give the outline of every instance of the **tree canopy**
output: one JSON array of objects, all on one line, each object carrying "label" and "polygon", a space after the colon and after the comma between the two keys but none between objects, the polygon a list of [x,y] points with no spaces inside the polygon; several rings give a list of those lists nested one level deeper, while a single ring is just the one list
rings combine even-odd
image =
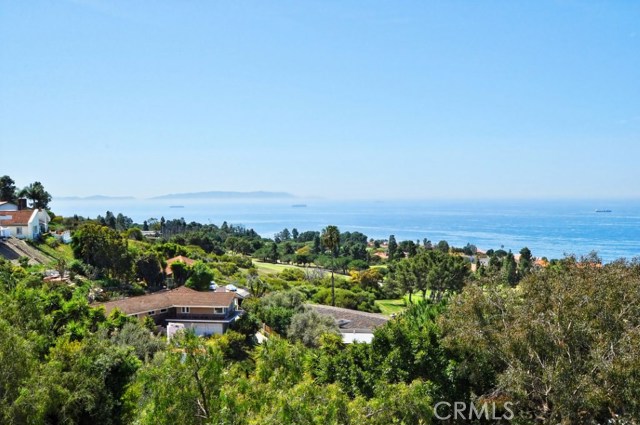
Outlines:
[{"label": "tree canopy", "polygon": [[16,187],[15,182],[10,176],[6,175],[0,177],[0,201],[4,201],[14,203],[17,201],[17,191]]},{"label": "tree canopy", "polygon": [[30,184],[24,188],[19,192],[19,196],[24,197],[31,201],[30,204],[32,208],[41,209],[47,209],[51,200],[51,195],[45,190],[43,184],[37,181]]}]

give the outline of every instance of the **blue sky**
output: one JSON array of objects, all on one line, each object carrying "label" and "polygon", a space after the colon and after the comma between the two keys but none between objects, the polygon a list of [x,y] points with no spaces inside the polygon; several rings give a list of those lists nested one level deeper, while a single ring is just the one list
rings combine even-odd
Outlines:
[{"label": "blue sky", "polygon": [[0,174],[10,174],[22,186],[39,179],[54,196],[103,194],[149,196],[173,192],[217,190],[270,190],[330,198],[563,198],[640,197],[640,2],[634,1],[341,1],[16,1],[0,0]]}]

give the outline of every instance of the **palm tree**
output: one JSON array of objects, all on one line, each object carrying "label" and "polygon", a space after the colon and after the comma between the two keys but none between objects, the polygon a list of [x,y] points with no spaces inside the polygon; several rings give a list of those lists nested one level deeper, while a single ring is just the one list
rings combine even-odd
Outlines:
[{"label": "palm tree", "polygon": [[19,197],[24,197],[30,200],[32,208],[40,209],[44,209],[48,208],[48,205],[51,200],[51,195],[45,190],[41,182],[37,181],[27,186],[19,192]]},{"label": "palm tree", "polygon": [[338,253],[340,242],[340,232],[337,226],[333,225],[328,225],[322,232],[321,239],[323,244],[326,248],[330,250],[332,259],[331,276],[332,300],[332,306],[335,306],[335,292],[334,277],[335,259]]}]

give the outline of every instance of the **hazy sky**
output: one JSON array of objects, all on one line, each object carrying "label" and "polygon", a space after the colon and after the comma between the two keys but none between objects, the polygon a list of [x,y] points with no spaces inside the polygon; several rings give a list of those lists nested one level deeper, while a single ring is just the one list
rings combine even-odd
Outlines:
[{"label": "hazy sky", "polygon": [[0,174],[10,174],[20,186],[39,179],[54,196],[95,194],[149,196],[173,192],[217,190],[273,190],[333,198],[640,197],[640,1],[299,1],[22,1],[0,0]]}]

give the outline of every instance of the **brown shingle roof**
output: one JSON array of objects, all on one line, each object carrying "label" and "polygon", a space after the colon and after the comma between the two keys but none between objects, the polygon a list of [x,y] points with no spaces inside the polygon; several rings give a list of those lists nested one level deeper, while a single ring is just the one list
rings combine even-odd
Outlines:
[{"label": "brown shingle roof", "polygon": [[235,293],[202,292],[196,291],[186,287],[180,287],[173,290],[165,291],[98,304],[96,306],[104,306],[107,314],[117,308],[128,315],[140,313],[148,311],[182,306],[195,307],[228,307],[233,301],[235,297]]},{"label": "brown shingle roof", "polygon": [[0,211],[0,226],[26,226],[34,212],[34,210],[22,210],[18,211]]},{"label": "brown shingle roof", "polygon": [[323,305],[309,304],[308,306],[320,314],[333,317],[339,325],[340,329],[349,330],[372,330],[385,324],[390,318],[381,314],[364,312],[360,311],[337,307]]}]

